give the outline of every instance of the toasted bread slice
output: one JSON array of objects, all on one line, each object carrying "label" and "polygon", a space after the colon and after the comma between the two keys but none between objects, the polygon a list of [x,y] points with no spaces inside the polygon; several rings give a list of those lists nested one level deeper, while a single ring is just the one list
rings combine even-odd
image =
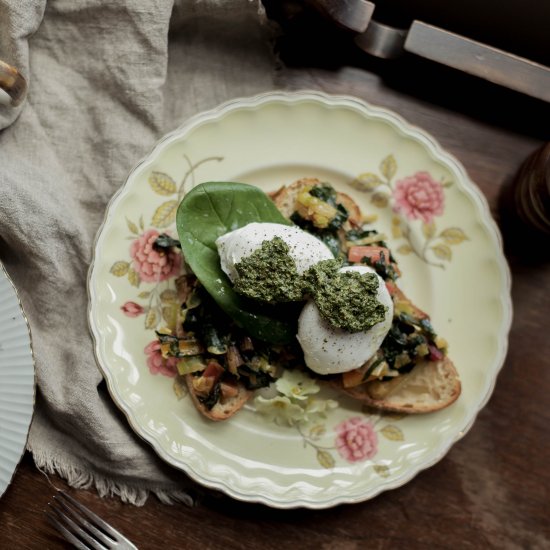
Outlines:
[{"label": "toasted bread slice", "polygon": [[[439,361],[423,360],[416,364],[410,372],[386,381],[378,380],[369,381],[350,387],[344,387],[342,376],[337,378],[333,385],[348,395],[363,402],[367,406],[381,410],[414,414],[432,412],[446,407],[453,403],[459,396],[461,392],[461,384],[458,373],[449,357],[445,356]],[[396,308],[408,307],[413,316],[418,319],[429,319],[428,315],[412,303],[410,299],[393,283],[389,283],[388,287]]]},{"label": "toasted bread slice", "polygon": [[190,374],[185,376],[187,386],[191,397],[195,406],[199,412],[211,420],[216,421],[220,421],[225,420],[232,416],[241,409],[252,394],[251,390],[247,390],[240,382],[237,385],[238,392],[235,396],[219,400],[210,410],[200,401],[196,392],[193,386],[194,375]]},{"label": "toasted bread slice", "polygon": [[[348,395],[363,402],[367,406],[380,410],[415,414],[435,411],[446,407],[455,401],[461,393],[461,383],[457,372],[452,362],[447,356],[438,361],[421,360],[410,372],[386,381],[378,380],[369,381],[350,387],[344,387],[342,375],[334,379],[333,386]],[[304,188],[322,184],[318,178],[304,178],[280,189],[271,196],[283,216],[290,217],[295,210],[297,196]],[[394,282],[386,282],[394,302],[394,306],[418,319],[429,319],[428,315],[414,304],[397,286]],[[362,222],[361,211],[352,198],[343,193],[337,192],[337,201],[345,207],[349,214],[348,224],[360,226]]]},{"label": "toasted bread slice", "polygon": [[[316,178],[303,178],[287,186],[281,188],[270,196],[281,213],[288,218],[294,213],[297,197],[304,188],[319,185],[323,182]],[[348,223],[357,226],[361,224],[362,218],[360,210],[351,197],[341,192],[337,192],[336,197],[336,201],[344,206],[349,213]]]},{"label": "toasted bread slice", "polygon": [[461,383],[457,372],[451,360],[446,357],[439,361],[423,361],[417,364],[409,373],[401,375],[389,381],[373,381],[350,388],[344,388],[339,378],[334,384],[339,390],[368,406],[378,410],[415,414],[432,412],[446,407],[453,403],[459,396],[461,392]]}]

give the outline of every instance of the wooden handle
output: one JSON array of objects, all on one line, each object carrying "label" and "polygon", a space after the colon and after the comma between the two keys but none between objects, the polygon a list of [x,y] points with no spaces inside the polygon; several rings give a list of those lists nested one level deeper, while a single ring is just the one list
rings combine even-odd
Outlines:
[{"label": "wooden handle", "polygon": [[4,90],[11,98],[11,105],[15,107],[15,106],[19,105],[26,95],[27,85],[25,78],[18,72],[18,70],[0,60],[0,89]]}]

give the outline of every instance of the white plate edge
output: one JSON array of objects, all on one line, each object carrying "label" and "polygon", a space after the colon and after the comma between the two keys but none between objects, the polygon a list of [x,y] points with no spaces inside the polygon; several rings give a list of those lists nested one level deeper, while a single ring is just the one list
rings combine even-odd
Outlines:
[{"label": "white plate edge", "polygon": [[[359,98],[346,95],[332,95],[313,90],[299,90],[290,92],[278,91],[264,93],[250,97],[232,99],[214,108],[197,114],[186,120],[183,124],[160,139],[130,172],[125,181],[115,193],[107,205],[104,218],[94,239],[92,260],[88,272],[87,284],[88,298],[88,319],[93,340],[96,363],[105,380],[114,402],[125,415],[134,432],[150,444],[161,458],[204,486],[222,491],[238,500],[261,503],[272,507],[287,509],[299,507],[322,509],[342,504],[361,502],[374,497],[384,491],[397,488],[410,481],[420,472],[431,467],[442,459],[454,444],[471,429],[479,413],[488,402],[494,390],[496,380],[505,360],[508,347],[508,335],[512,322],[511,279],[509,267],[505,259],[501,235],[497,225],[491,215],[487,199],[469,177],[465,169],[455,156],[445,151],[435,139],[420,128],[407,122],[404,118],[390,110],[373,105]],[[185,468],[163,450],[150,434],[139,426],[130,408],[125,405],[114,387],[113,381],[102,368],[100,358],[101,348],[98,334],[93,322],[93,300],[95,293],[92,283],[96,257],[104,228],[116,203],[122,199],[130,181],[158,151],[194,128],[210,120],[217,119],[233,109],[242,108],[252,108],[274,101],[293,103],[310,100],[319,101],[329,106],[347,105],[389,121],[401,131],[423,143],[436,158],[445,160],[465,183],[464,189],[473,199],[499,253],[498,264],[504,279],[503,292],[500,297],[503,305],[503,319],[500,335],[504,344],[500,349],[491,368],[495,373],[484,389],[484,395],[471,419],[460,429],[456,437],[448,442],[432,460],[406,472],[402,476],[383,483],[372,491],[355,498],[350,498],[343,495],[324,501],[300,500],[286,501],[273,499],[268,496],[241,493],[225,483],[204,478],[185,463]]]},{"label": "white plate edge", "polygon": [[32,396],[32,408],[28,423],[26,427],[26,435],[25,442],[9,479],[4,489],[0,491],[0,498],[3,496],[11,484],[27,448],[31,424],[34,417],[36,401],[37,375],[36,370],[36,364],[32,340],[32,335],[30,325],[17,289],[12,279],[2,261],[0,261],[0,276],[4,275],[13,292],[19,306],[20,312],[27,329],[28,339],[28,343],[31,359],[31,364],[33,373]]}]

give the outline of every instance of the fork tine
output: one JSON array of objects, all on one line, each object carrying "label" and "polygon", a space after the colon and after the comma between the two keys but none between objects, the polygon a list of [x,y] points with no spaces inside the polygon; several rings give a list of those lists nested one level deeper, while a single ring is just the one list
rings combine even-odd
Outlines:
[{"label": "fork tine", "polygon": [[74,506],[84,517],[88,519],[104,532],[105,534],[109,535],[114,541],[123,539],[126,540],[122,535],[89,509],[80,503],[68,494],[63,491],[58,491],[57,495],[61,503],[63,498],[64,499]]},{"label": "fork tine", "polygon": [[[113,546],[116,541],[115,539],[110,537],[89,522],[76,510],[67,504],[57,495],[53,497],[53,501],[64,510],[66,519],[72,520],[81,527],[83,527],[88,530],[90,534],[94,535],[101,543],[108,548]],[[85,509],[85,506],[80,505],[79,509]],[[59,514],[60,510],[53,508]],[[72,499],[75,503],[74,499]]]},{"label": "fork tine", "polygon": [[97,545],[92,539],[92,545],[87,546],[62,524],[53,514],[46,510],[45,513],[47,520],[63,535],[65,539],[72,543],[78,550],[90,550],[90,548],[97,550],[103,550],[105,547]]}]

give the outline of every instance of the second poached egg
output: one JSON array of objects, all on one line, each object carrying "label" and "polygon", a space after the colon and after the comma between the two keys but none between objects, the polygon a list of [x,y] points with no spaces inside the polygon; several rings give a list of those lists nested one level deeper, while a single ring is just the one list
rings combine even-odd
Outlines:
[{"label": "second poached egg", "polygon": [[331,326],[322,316],[313,300],[309,300],[302,310],[299,320],[297,337],[303,351],[306,364],[313,371],[321,375],[336,374],[346,372],[360,367],[374,355],[381,345],[391,326],[393,317],[393,302],[382,278],[371,268],[367,266],[348,266],[339,270],[340,272],[353,271],[361,273],[375,273],[378,278],[378,284],[377,299],[386,309],[384,320],[374,325],[369,330],[354,333]]}]

